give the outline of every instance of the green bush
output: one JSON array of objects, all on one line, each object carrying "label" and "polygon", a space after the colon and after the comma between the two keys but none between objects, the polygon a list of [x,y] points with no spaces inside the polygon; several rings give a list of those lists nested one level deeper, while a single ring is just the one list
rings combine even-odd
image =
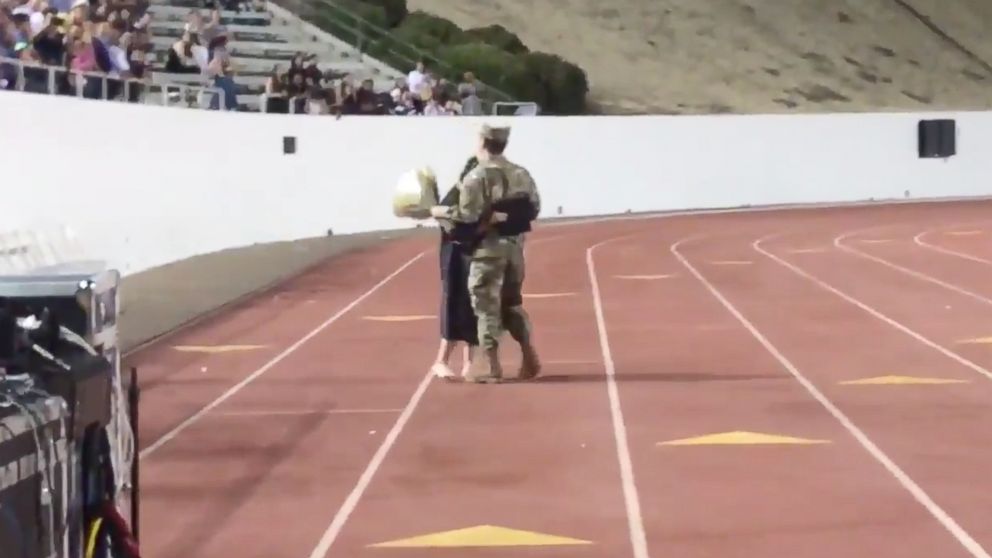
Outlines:
[{"label": "green bush", "polygon": [[[340,12],[326,7],[326,18],[339,22],[334,28],[343,27],[349,29],[349,33],[358,37],[366,37],[375,35],[374,27],[385,28],[388,23],[386,11],[383,7],[364,2],[360,0],[335,0],[335,4],[360,18],[373,27],[369,27],[364,24],[360,24],[356,27],[354,20],[342,18]],[[332,33],[352,44],[358,44],[346,37],[341,37],[332,29]]]},{"label": "green bush", "polygon": [[484,83],[502,91],[517,100],[538,103],[544,113],[567,115],[584,113],[589,89],[587,77],[582,69],[556,55],[540,52],[530,52],[517,35],[498,24],[464,31],[449,20],[418,11],[407,14],[406,0],[332,0],[339,6],[381,28],[394,27],[387,36],[361,28],[357,34],[353,29],[354,21],[345,21],[341,13],[328,9],[316,14],[314,23],[352,44],[360,44],[371,55],[405,72],[411,70],[415,60],[427,53],[429,66],[441,75],[457,83],[464,72],[471,71]]},{"label": "green bush", "polygon": [[442,44],[452,44],[463,42],[464,32],[454,23],[446,19],[419,11],[415,11],[407,16],[397,28],[396,31],[406,36],[426,35],[434,38]]},{"label": "green bush", "polygon": [[[424,33],[419,29],[413,26],[401,25],[391,33],[394,43],[398,43],[397,47],[402,48],[402,43],[407,43],[429,54],[433,54],[445,44],[443,40],[431,34]],[[420,57],[413,52],[409,52],[411,61],[416,61],[415,59]],[[406,70],[413,69],[412,68],[403,68]]]},{"label": "green bush", "polygon": [[521,56],[531,78],[538,81],[548,97],[547,104],[542,106],[548,111],[557,114],[582,114],[586,109],[586,99],[589,89],[586,73],[576,65],[569,62],[556,55],[539,52],[533,52]]},{"label": "green bush", "polygon": [[519,100],[536,102],[544,107],[546,97],[538,82],[532,79],[524,62],[520,57],[487,43],[474,42],[446,46],[438,51],[439,58],[453,68],[452,75],[446,76],[458,83],[465,71],[471,71],[484,83],[507,93]]},{"label": "green bush", "polygon": [[393,28],[399,25],[408,15],[408,11],[407,0],[362,0],[363,2],[383,9],[385,14],[386,28]]},{"label": "green bush", "polygon": [[496,24],[484,27],[468,29],[464,32],[464,36],[469,40],[486,43],[498,47],[507,52],[514,54],[520,54],[530,52],[517,35],[511,32],[501,25]]}]

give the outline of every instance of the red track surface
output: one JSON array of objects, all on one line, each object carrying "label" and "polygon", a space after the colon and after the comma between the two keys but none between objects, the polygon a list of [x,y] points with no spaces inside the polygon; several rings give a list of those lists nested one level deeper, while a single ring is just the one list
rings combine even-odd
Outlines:
[{"label": "red track surface", "polygon": [[[437,321],[373,321],[365,317],[433,315],[438,301],[436,253],[428,241],[401,241],[346,255],[238,308],[181,332],[130,358],[140,368],[143,385],[143,550],[150,558],[349,558],[441,556],[668,557],[987,557],[992,548],[992,491],[986,490],[992,452],[985,440],[992,429],[992,348],[962,341],[992,336],[992,221],[982,222],[992,203],[972,202],[688,216],[543,227],[529,241],[527,293],[558,295],[527,298],[546,372],[535,382],[485,386],[440,383],[424,376],[437,345]],[[506,548],[372,547],[377,543],[484,525],[569,537],[592,543]],[[802,445],[661,445],[669,441],[737,430],[823,441]],[[220,353],[179,352],[175,345],[260,345],[265,347]],[[886,376],[927,378],[930,384],[853,385],[844,382]],[[513,542],[490,529],[473,540],[481,545]],[[516,348],[508,343],[505,360],[516,361]],[[466,544],[467,539],[448,535],[446,542]]]}]

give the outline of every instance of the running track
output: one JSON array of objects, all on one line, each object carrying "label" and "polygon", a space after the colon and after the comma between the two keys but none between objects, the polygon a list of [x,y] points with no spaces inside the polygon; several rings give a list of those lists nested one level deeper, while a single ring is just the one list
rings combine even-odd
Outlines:
[{"label": "running track", "polygon": [[[992,549],[992,494],[987,484],[992,459],[992,235],[991,202],[955,202],[630,219],[541,227],[528,242],[527,304],[535,324],[546,371],[540,381],[489,386],[440,383],[425,375],[437,347],[437,253],[429,240],[401,240],[348,254],[218,316],[176,333],[130,357],[142,380],[143,552],[149,558],[598,557],[988,557]],[[761,435],[792,437],[807,443],[758,444]],[[725,444],[665,444],[685,440],[737,442]],[[516,347],[507,344],[505,360],[516,361]]]}]

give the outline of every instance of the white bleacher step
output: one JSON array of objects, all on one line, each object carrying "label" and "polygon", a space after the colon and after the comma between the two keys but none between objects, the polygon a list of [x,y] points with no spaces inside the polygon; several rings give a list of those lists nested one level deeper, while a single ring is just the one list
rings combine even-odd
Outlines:
[{"label": "white bleacher step", "polygon": [[[301,43],[278,43],[234,40],[228,43],[228,50],[234,58],[239,56],[277,60],[289,60],[299,52],[316,54],[319,59],[332,60],[348,59],[347,53],[335,50],[328,45],[317,42]],[[151,43],[157,48],[167,49],[176,42],[177,37],[151,36]]]},{"label": "white bleacher step", "polygon": [[[286,37],[290,42],[294,39],[301,36],[306,36],[306,34],[299,26],[295,26],[284,22],[277,23],[270,20],[269,25],[256,25],[224,24],[224,28],[231,34],[269,34],[282,37]],[[166,29],[177,32],[181,35],[185,28],[186,21],[164,20],[157,20],[151,25],[152,29]]]},{"label": "white bleacher step", "polygon": [[[289,69],[289,61],[258,58],[245,58],[233,57],[232,61],[238,74],[249,74],[268,75],[277,66],[283,73]],[[352,61],[321,61],[317,67],[323,72],[335,72],[355,74],[372,75],[370,71],[362,64]],[[155,56],[154,68],[163,68],[167,58],[167,54],[159,51]]]},{"label": "white bleacher step", "polygon": [[[301,38],[294,34],[276,34],[266,31],[267,27],[255,27],[255,31],[251,32],[240,31],[236,32],[228,32],[229,41],[241,41],[265,43],[275,45],[280,45],[292,42],[298,42]],[[183,29],[167,27],[160,24],[151,26],[150,31],[151,36],[156,37],[164,37],[178,39],[183,35]]]},{"label": "white bleacher step", "polygon": [[[211,80],[199,74],[175,74],[158,71],[152,71],[153,77],[156,83],[166,83],[168,82],[180,84],[198,85],[206,87],[212,86]],[[239,85],[250,89],[254,91],[263,91],[268,78],[267,76],[255,76],[235,75],[235,82]],[[390,90],[394,84],[393,80],[369,77],[373,80],[373,86],[375,90],[380,92]],[[355,75],[355,79],[361,81],[365,76]]]},{"label": "white bleacher step", "polygon": [[[231,24],[231,22],[252,22],[240,24],[251,26],[266,26],[280,23],[285,25],[285,20],[275,22],[271,13],[267,12],[241,12],[225,10],[221,12],[221,21],[225,24]],[[192,8],[152,3],[147,10],[153,15],[156,22],[173,21],[185,21]],[[199,10],[205,17],[209,12],[204,9]]]}]

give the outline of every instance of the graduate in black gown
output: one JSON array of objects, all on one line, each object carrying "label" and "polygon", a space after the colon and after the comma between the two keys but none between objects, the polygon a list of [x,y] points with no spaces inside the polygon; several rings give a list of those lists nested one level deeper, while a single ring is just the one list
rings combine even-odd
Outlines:
[{"label": "graduate in black gown", "polygon": [[[439,248],[441,285],[440,331],[441,341],[436,361],[432,367],[433,374],[441,378],[454,378],[455,376],[449,366],[450,359],[458,343],[464,343],[462,375],[468,370],[475,355],[478,344],[477,327],[477,319],[474,313],[468,288],[468,277],[472,246],[469,235],[457,225],[450,221],[438,219],[441,231]],[[457,186],[452,188],[444,198],[440,200],[439,205],[455,205],[458,201]],[[468,172],[479,163],[473,156],[466,164],[458,180],[463,179]]]}]

